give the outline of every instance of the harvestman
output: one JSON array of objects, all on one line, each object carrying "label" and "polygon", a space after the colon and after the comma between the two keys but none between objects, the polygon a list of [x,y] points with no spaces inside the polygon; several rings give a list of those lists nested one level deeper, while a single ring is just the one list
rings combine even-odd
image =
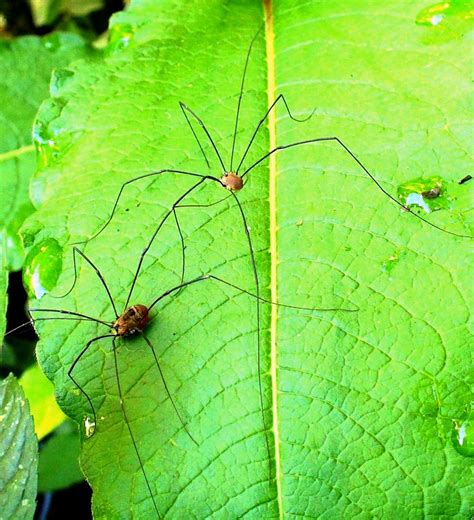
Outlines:
[{"label": "harvestman", "polygon": [[[237,205],[247,242],[255,286],[257,326],[258,331],[257,344],[257,354],[260,400],[264,430],[268,430],[265,420],[261,375],[260,305],[260,287],[253,246],[245,213],[236,193],[244,187],[246,176],[255,168],[274,154],[285,149],[320,143],[335,143],[345,151],[348,155],[379,189],[385,195],[401,208],[433,228],[451,235],[466,238],[472,237],[443,229],[413,211],[388,192],[343,141],[336,136],[313,138],[278,146],[272,149],[250,165],[244,168],[244,162],[255,140],[259,131],[271,112],[279,104],[283,104],[287,114],[293,121],[301,123],[311,118],[314,112],[304,119],[294,117],[283,94],[278,95],[257,124],[238,164],[234,169],[235,149],[241,105],[243,95],[247,70],[253,45],[262,29],[260,28],[251,41],[246,56],[237,105],[229,167],[227,167],[215,142],[202,119],[183,102],[178,103],[209,170],[212,172],[211,166],[196,132],[191,122],[191,118],[201,127],[214,151],[222,169],[222,175],[218,177],[213,175],[175,169],[164,169],[135,177],[123,183],[115,200],[111,213],[106,221],[96,233],[87,240],[79,243],[85,243],[99,236],[110,223],[118,207],[123,191],[127,186],[140,180],[161,175],[167,173],[197,178],[197,182],[182,195],[165,214],[157,226],[147,245],[141,253],[133,283],[127,299],[126,306],[129,304],[134,284],[138,276],[145,258],[157,235],[168,218],[173,215],[180,235],[182,252],[182,269],[181,280],[184,280],[185,266],[185,245],[177,213],[178,208],[206,207],[218,204],[231,197]],[[188,196],[207,181],[212,181],[230,192],[228,196],[210,204],[199,204],[187,205],[182,203]],[[268,440],[266,440],[268,454],[270,452]]]}]

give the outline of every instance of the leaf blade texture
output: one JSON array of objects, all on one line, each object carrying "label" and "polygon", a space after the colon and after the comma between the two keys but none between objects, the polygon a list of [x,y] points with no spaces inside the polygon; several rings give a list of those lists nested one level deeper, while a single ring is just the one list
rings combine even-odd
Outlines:
[{"label": "leaf blade texture", "polygon": [[33,517],[36,505],[38,446],[34,431],[33,420],[29,412],[28,403],[20,386],[12,374],[0,383],[0,405],[1,427],[0,431],[1,471],[0,491],[2,518],[28,519]]},{"label": "leaf blade texture", "polygon": [[[174,399],[199,447],[188,438],[167,396],[148,346],[140,337],[118,341],[118,369],[129,421],[161,515],[208,517],[370,516],[464,514],[469,506],[468,458],[458,451],[455,425],[468,420],[470,396],[466,361],[468,295],[467,241],[436,231],[391,203],[337,146],[325,144],[297,148],[278,154],[274,171],[265,162],[252,171],[239,197],[248,219],[263,296],[269,298],[272,281],[280,302],[301,306],[358,308],[357,313],[311,313],[261,305],[261,336],[265,418],[270,426],[271,467],[276,480],[268,485],[268,461],[259,402],[256,350],[257,334],[255,301],[211,281],[199,283],[158,306],[147,334],[155,348]],[[158,8],[142,0],[114,19],[107,56],[101,64],[77,64],[59,91],[42,108],[37,121],[46,129],[62,128],[55,138],[56,153],[34,179],[44,196],[41,207],[22,230],[30,245],[54,240],[63,268],[53,268],[59,279],[53,294],[63,294],[73,281],[70,243],[91,237],[105,222],[123,181],[167,167],[207,173],[207,167],[178,107],[184,101],[203,119],[229,163],[239,83],[248,46],[263,20],[262,5],[245,3],[193,5],[162,2]],[[469,201],[457,184],[467,167],[464,103],[465,62],[453,71],[449,55],[466,56],[463,36],[439,43],[430,29],[415,23],[423,2],[412,3],[409,15],[399,16],[403,2],[380,6],[365,1],[357,10],[340,1],[326,6],[280,1],[273,14],[274,54],[266,55],[265,30],[256,40],[249,66],[236,149],[239,158],[267,106],[268,59],[274,64],[276,92],[285,94],[296,118],[315,114],[308,123],[294,123],[279,109],[275,123],[277,144],[334,135],[346,142],[395,197],[398,187],[414,179],[441,176],[448,206],[425,216],[438,226],[469,234]],[[96,433],[83,443],[82,466],[94,490],[93,506],[95,517],[150,515],[154,508],[121,409],[110,338],[97,341],[77,366],[77,377],[97,407]],[[192,179],[170,174],[128,186],[111,226],[83,249],[102,271],[121,313],[141,251],[168,208],[192,183]],[[187,279],[211,272],[251,291],[255,290],[247,242],[238,210],[230,199],[220,205],[179,211],[186,243]],[[61,407],[81,424],[91,414],[86,401],[66,373],[87,341],[108,330],[92,323],[41,323],[40,364],[57,387]],[[144,263],[131,303],[147,304],[180,280],[180,239],[172,220],[166,222]],[[114,319],[110,303],[93,270],[80,261],[79,281],[70,297],[60,301],[44,295],[40,306],[61,306],[110,321]],[[191,204],[210,203],[225,195],[220,187],[209,184],[186,200]],[[246,160],[249,166],[269,150],[268,132],[264,126]],[[202,142],[214,176],[222,172],[209,142]],[[431,73],[435,62],[440,73],[462,87],[451,90]],[[273,198],[277,226],[270,226],[269,196]],[[276,193],[269,194],[269,176],[276,177]],[[269,252],[272,236],[277,246],[272,258]],[[455,479],[456,493],[447,493]]]}]

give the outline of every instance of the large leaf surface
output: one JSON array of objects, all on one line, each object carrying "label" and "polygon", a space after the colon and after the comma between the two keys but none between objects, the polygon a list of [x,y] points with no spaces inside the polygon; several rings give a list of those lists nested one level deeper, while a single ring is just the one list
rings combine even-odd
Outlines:
[{"label": "large leaf surface", "polygon": [[[359,308],[358,313],[313,313],[279,308],[276,314],[263,307],[261,323],[264,397],[275,481],[268,486],[268,461],[259,403],[256,351],[255,301],[211,281],[199,282],[157,307],[158,315],[146,332],[156,349],[171,392],[199,447],[188,438],[167,396],[147,344],[140,337],[119,341],[118,368],[128,418],[161,517],[335,517],[463,516],[468,510],[470,448],[467,334],[468,301],[467,240],[436,231],[390,202],[338,146],[317,144],[280,153],[275,168],[264,163],[253,171],[239,196],[248,219],[264,294],[272,284],[280,300],[294,305]],[[184,100],[204,119],[228,163],[238,89],[247,48],[262,20],[262,5],[244,3],[138,2],[115,19],[108,57],[100,64],[77,63],[61,80],[39,117],[46,167],[35,177],[35,190],[42,205],[23,230],[39,276],[50,289],[61,271],[55,295],[63,294],[73,281],[70,243],[90,237],[105,221],[123,181],[164,167],[208,172],[177,103]],[[364,1],[351,8],[346,3],[278,2],[270,25],[256,40],[248,72],[237,149],[238,158],[267,106],[267,80],[273,68],[276,93],[285,93],[297,118],[316,112],[310,122],[298,125],[279,110],[275,132],[279,144],[315,137],[337,135],[351,147],[393,195],[422,178],[422,187],[441,177],[443,209],[425,216],[432,222],[456,233],[469,234],[467,185],[456,184],[468,172],[467,91],[467,44],[461,17],[454,32],[439,26],[416,26],[417,15],[426,5],[399,1],[388,6]],[[95,435],[83,442],[82,466],[94,490],[94,511],[97,518],[145,517],[155,512],[120,406],[111,339],[95,342],[74,369],[74,376],[93,399],[99,417]],[[129,186],[111,226],[83,249],[102,271],[121,311],[142,249],[170,204],[192,184],[192,180],[170,174]],[[178,210],[186,242],[187,279],[210,271],[251,291],[255,290],[245,236],[237,207],[230,199],[212,207]],[[87,342],[108,329],[83,322],[38,323],[42,338],[38,355],[45,372],[54,380],[63,410],[81,422],[92,415],[87,402],[66,373]],[[131,302],[147,304],[180,279],[180,240],[172,219],[163,227],[144,264]],[[61,300],[45,296],[40,306],[75,310],[111,321],[113,310],[95,273],[81,261],[79,281],[71,295]],[[216,201],[226,193],[211,183],[187,200],[196,203]],[[245,163],[249,165],[269,149],[269,137],[263,129]],[[215,175],[222,173],[209,145],[204,143]],[[276,36],[265,60],[265,39],[272,41],[272,28]],[[276,192],[269,193],[270,178],[276,179]]]}]

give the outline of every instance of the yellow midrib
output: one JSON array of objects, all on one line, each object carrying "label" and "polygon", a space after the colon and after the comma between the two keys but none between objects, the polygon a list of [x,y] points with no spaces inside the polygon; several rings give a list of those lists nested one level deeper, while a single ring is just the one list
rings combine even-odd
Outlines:
[{"label": "yellow midrib", "polygon": [[[271,305],[271,325],[270,329],[271,345],[271,366],[270,371],[272,387],[272,398],[273,428],[275,448],[275,474],[277,489],[277,496],[279,512],[279,517],[283,519],[281,468],[278,411],[277,350],[277,306]],[[278,302],[277,285],[277,242],[276,238],[277,228],[276,183],[276,154],[272,154],[269,159],[269,201],[270,223],[270,250],[271,268],[270,272],[271,280],[271,301]],[[268,107],[272,104],[275,98],[275,81],[274,36],[271,0],[264,0],[265,26],[267,66],[267,81]],[[270,151],[276,147],[276,119],[275,110],[271,110],[268,119]]]}]

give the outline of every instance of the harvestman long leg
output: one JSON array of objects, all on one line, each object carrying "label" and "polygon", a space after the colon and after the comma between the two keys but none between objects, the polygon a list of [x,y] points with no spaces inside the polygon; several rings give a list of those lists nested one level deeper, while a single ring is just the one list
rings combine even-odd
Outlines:
[{"label": "harvestman long leg", "polygon": [[230,163],[230,171],[232,171],[236,140],[238,129],[238,125],[240,112],[244,89],[245,80],[248,66],[252,49],[255,41],[262,30],[264,23],[263,23],[258,30],[252,39],[247,52],[241,83],[238,99],[237,106],[234,128],[232,145]]},{"label": "harvestman long leg", "polygon": [[134,448],[136,454],[139,461],[149,494],[152,499],[155,510],[157,514],[158,518],[161,518],[151,487],[150,482],[146,473],[143,460],[139,452],[138,447],[133,434],[127,414],[121,386],[120,382],[118,366],[117,350],[116,343],[116,337],[114,336],[112,340],[115,370],[120,404],[122,411]]},{"label": "harvestman long leg", "polygon": [[63,298],[69,295],[74,288],[77,280],[78,275],[77,270],[77,263],[76,254],[78,254],[92,267],[106,291],[106,292],[115,314],[115,317],[118,318],[118,313],[113,299],[110,291],[102,275],[99,270],[89,258],[81,251],[75,246],[73,246],[73,258],[74,278],[73,283],[69,290],[64,294],[60,296],[56,296],[52,295],[53,298]]},{"label": "harvestman long leg", "polygon": [[260,120],[257,125],[245,150],[236,170],[237,174],[238,173],[261,127],[268,117],[271,112],[276,106],[280,101],[282,101],[286,109],[287,114],[293,121],[297,122],[302,123],[307,121],[313,116],[316,109],[313,109],[312,113],[308,116],[300,119],[293,116],[285,97],[283,94],[279,94],[268,109],[265,114]]},{"label": "harvestman long leg", "polygon": [[[154,357],[156,364],[158,368],[163,385],[177,416],[182,424],[183,428],[194,444],[198,446],[197,442],[191,434],[184,420],[181,415],[175,402],[169,390],[165,377],[154,348],[153,345],[147,336],[142,332],[140,333],[148,345]],[[182,281],[180,285],[184,285]],[[180,290],[176,293],[179,294]]]},{"label": "harvestman long leg", "polygon": [[[256,294],[241,288],[234,284],[214,275],[202,275],[179,285],[165,292],[153,301],[149,307],[149,311],[162,300],[173,293],[179,291],[188,286],[202,281],[213,280],[226,285],[252,297],[256,299],[258,303],[262,302],[287,308],[312,311],[336,311],[357,312],[357,309],[339,309],[335,308],[321,309],[302,307],[277,303],[261,297],[258,288]],[[269,453],[270,447],[268,441],[265,417],[261,380],[260,359],[260,355],[258,355],[259,369],[258,373],[259,383],[260,408],[262,415],[262,420],[264,428],[265,444],[266,442],[267,453]],[[257,320],[257,335],[258,347],[260,350],[260,324]],[[271,458],[269,458],[269,473],[271,477]]]},{"label": "harvestman long leg", "polygon": [[[94,318],[84,314],[72,311],[59,309],[43,308],[31,308],[29,312],[52,312],[70,315],[72,316],[76,316],[82,320],[91,321],[105,325],[110,328],[112,322],[108,322]],[[37,318],[33,318],[33,322],[37,320]],[[59,318],[50,318],[53,319],[61,319]],[[46,319],[45,317],[40,319]],[[72,319],[74,318],[69,318]]]},{"label": "harvestman long leg", "polygon": [[88,350],[91,345],[95,342],[106,338],[115,337],[115,335],[111,334],[104,335],[98,336],[88,341],[86,345],[79,354],[74,361],[71,366],[68,370],[67,375],[86,398],[91,408],[93,416],[93,422],[95,426],[97,423],[97,417],[95,409],[91,399],[82,387],[81,387],[73,376],[72,373],[74,369],[82,357]]},{"label": "harvestman long leg", "polygon": [[[73,321],[91,321],[91,319],[87,317],[80,318],[78,317],[70,317],[72,318],[64,317],[38,317],[36,318],[31,318],[26,322],[10,330],[4,334],[4,337],[13,334],[18,331],[28,326],[33,326],[38,321],[64,320]],[[105,325],[109,326],[111,325],[104,322],[99,322]]]},{"label": "harvestman long leg", "polygon": [[[201,185],[209,176],[202,176],[202,178],[177,199],[171,208],[167,212],[158,225],[140,256],[133,280],[125,305],[125,310],[128,306],[134,289],[145,257],[153,243],[160,230],[170,215],[174,214],[176,219],[175,209],[179,204],[180,202]],[[184,238],[182,241],[182,249],[184,252]]]},{"label": "harvestman long leg", "polygon": [[205,158],[207,164],[209,165],[209,161],[208,161],[201,144],[199,139],[192,126],[186,114],[186,111],[193,116],[193,117],[201,127],[205,133],[213,148],[218,158],[222,168],[222,174],[228,171],[226,168],[221,155],[216,144],[213,139],[211,135],[203,121],[192,109],[187,106],[184,102],[180,101],[179,104],[185,116],[189,126],[199,146],[201,151]]},{"label": "harvestman long leg", "polygon": [[[338,311],[349,312],[357,312],[359,308],[352,309],[344,308],[322,308],[299,306],[277,302],[264,298],[242,288],[218,276],[210,274],[206,274],[194,278],[176,286],[166,291],[156,298],[148,308],[149,311],[162,300],[166,297],[183,288],[202,281],[209,280],[213,280],[226,285],[242,293],[252,297],[257,298],[262,302],[268,304],[290,309],[310,311],[311,312],[334,312]],[[155,315],[150,321],[156,317]]]},{"label": "harvestman long leg", "polygon": [[106,221],[94,235],[86,240],[74,243],[73,245],[76,245],[86,243],[92,240],[101,234],[111,221],[116,211],[122,195],[126,187],[140,180],[147,178],[161,175],[165,173],[172,173],[174,174],[205,179],[210,179],[221,184],[220,180],[217,178],[212,176],[184,170],[168,169],[164,169],[135,177],[122,184],[113,206],[111,213]]},{"label": "harvestman long leg", "polygon": [[181,276],[180,280],[182,284],[184,281],[185,272],[186,266],[186,257],[185,250],[186,248],[184,238],[175,207],[173,207],[173,212],[174,218],[177,228],[180,239],[181,245]]},{"label": "harvestman long leg", "polygon": [[472,238],[471,236],[461,234],[444,229],[429,221],[406,206],[399,201],[385,189],[369,170],[365,166],[343,141],[337,137],[333,136],[334,137],[326,137],[304,140],[293,143],[278,146],[268,152],[244,171],[241,176],[243,178],[254,168],[273,154],[279,151],[299,146],[324,142],[334,142],[341,146],[345,151],[362,169],[383,193],[404,210],[407,211],[423,222],[438,230],[454,236],[465,238]]},{"label": "harvestman long leg", "polygon": [[[252,297],[256,299],[258,303],[257,320],[257,334],[258,356],[258,369],[259,391],[260,401],[259,403],[262,416],[262,420],[264,428],[264,434],[267,454],[271,453],[267,435],[267,427],[265,419],[262,384],[261,383],[260,339],[260,325],[259,316],[260,302],[262,302],[287,308],[312,311],[336,311],[357,312],[357,309],[328,308],[324,309],[310,308],[291,305],[282,304],[271,301],[261,297],[259,291],[259,287],[257,284],[257,292],[254,294],[240,287],[217,276],[208,274],[200,276],[186,282],[182,283],[175,287],[166,291],[152,302],[148,309],[150,310],[162,300],[175,292],[179,292],[184,288],[188,286],[202,281],[213,280],[226,285]],[[271,478],[271,458],[268,456],[269,470],[269,474]],[[179,417],[179,412],[175,409]],[[154,352],[152,345],[150,346]],[[240,208],[240,203],[237,201]],[[182,423],[184,427],[184,421]]]}]

